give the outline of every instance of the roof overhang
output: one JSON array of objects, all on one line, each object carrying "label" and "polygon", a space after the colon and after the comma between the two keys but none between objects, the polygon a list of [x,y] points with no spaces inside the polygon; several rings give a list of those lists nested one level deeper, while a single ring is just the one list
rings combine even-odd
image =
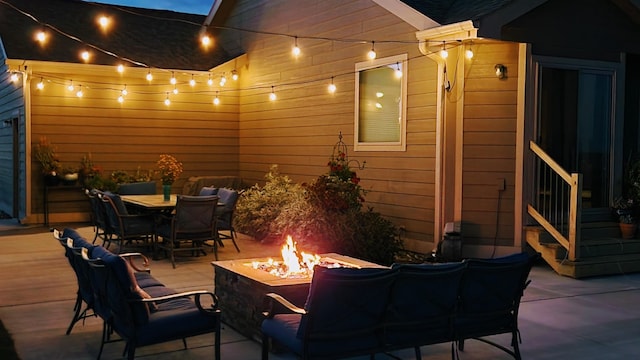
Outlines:
[{"label": "roof overhang", "polygon": [[398,17],[405,22],[418,30],[423,30],[439,26],[440,24],[399,0],[374,0],[372,1]]},{"label": "roof overhang", "polygon": [[438,50],[442,47],[441,43],[444,42],[460,41],[476,39],[478,30],[470,19],[466,21],[444,25],[429,29],[416,32],[416,37],[419,41],[419,48],[422,54],[427,55],[431,54]]}]

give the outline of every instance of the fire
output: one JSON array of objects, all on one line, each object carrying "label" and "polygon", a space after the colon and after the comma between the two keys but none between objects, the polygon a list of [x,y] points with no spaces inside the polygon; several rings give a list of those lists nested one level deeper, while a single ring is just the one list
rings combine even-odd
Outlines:
[{"label": "fire", "polygon": [[281,250],[282,262],[279,262],[269,258],[266,263],[257,261],[252,263],[252,267],[255,269],[262,269],[276,276],[284,278],[295,277],[309,277],[312,273],[314,266],[321,263],[321,257],[316,254],[308,254],[304,252],[299,252],[291,236],[287,236],[287,239]]}]

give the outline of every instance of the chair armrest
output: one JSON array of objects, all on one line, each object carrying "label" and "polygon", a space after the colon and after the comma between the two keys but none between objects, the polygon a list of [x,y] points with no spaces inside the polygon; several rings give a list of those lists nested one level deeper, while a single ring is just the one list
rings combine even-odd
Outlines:
[{"label": "chair armrest", "polygon": [[[140,253],[136,252],[137,253],[124,253],[119,255],[124,258],[125,258],[134,270],[138,272],[145,272],[150,273],[149,265],[150,262],[148,258],[144,255]],[[139,267],[134,261],[134,259],[141,259],[143,268]]]},{"label": "chair armrest", "polygon": [[[210,313],[219,313],[220,311],[218,308],[218,300],[217,296],[213,293],[208,291],[202,290],[193,290],[195,291],[190,291],[173,294],[157,297],[148,298],[140,299],[130,299],[129,302],[140,302],[144,303],[155,302],[159,302],[188,297],[194,297],[194,301],[199,310],[203,312]],[[209,296],[212,300],[212,304],[210,308],[206,308],[202,305],[201,300],[202,296]]]},{"label": "chair armrest", "polygon": [[268,302],[269,309],[262,314],[267,318],[271,318],[277,314],[283,314],[290,313],[303,315],[306,314],[306,310],[295,305],[290,302],[280,295],[273,293],[266,293],[265,298]]}]

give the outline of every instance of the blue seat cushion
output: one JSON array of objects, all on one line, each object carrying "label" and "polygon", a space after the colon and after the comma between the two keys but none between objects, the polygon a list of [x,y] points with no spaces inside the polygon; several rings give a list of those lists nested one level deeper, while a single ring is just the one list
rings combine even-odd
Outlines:
[{"label": "blue seat cushion", "polygon": [[106,191],[105,190],[104,195],[110,198],[113,202],[117,210],[120,215],[128,215],[128,212],[126,207],[124,203],[119,195],[111,192]]},{"label": "blue seat cushion", "polygon": [[218,191],[218,188],[212,186],[210,187],[202,187],[199,193],[199,196],[204,196],[217,195]]},{"label": "blue seat cushion", "polygon": [[303,348],[303,342],[297,335],[298,330],[301,321],[302,315],[296,314],[279,314],[271,318],[263,320],[261,327],[263,333],[267,334],[279,343],[298,354],[302,354]]}]

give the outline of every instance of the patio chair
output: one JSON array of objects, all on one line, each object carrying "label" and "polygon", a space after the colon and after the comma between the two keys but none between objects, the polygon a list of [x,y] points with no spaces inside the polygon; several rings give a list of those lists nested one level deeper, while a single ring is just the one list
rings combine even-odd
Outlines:
[{"label": "patio chair", "polygon": [[[524,290],[530,282],[528,277],[534,261],[538,258],[539,254],[531,256],[525,252],[494,259],[468,259],[468,271],[463,274],[460,301],[455,327],[456,329],[455,338],[458,342],[458,348],[463,351],[465,339],[473,339],[481,341],[496,347],[519,360],[521,356],[519,348],[520,336],[517,320],[520,302]],[[506,334],[511,334],[511,346],[513,350],[482,337],[501,333]]]},{"label": "patio chair", "polygon": [[108,221],[104,204],[103,205],[101,197],[102,191],[95,189],[85,189],[85,193],[89,199],[91,215],[91,222],[94,229],[94,238],[92,241],[93,245],[99,237],[102,240],[103,247],[109,240],[112,235],[110,232],[110,228],[107,221]]},{"label": "patio chair", "polygon": [[[173,268],[175,268],[175,252],[190,252],[195,255],[201,253],[206,254],[205,249],[205,242],[208,240],[215,240],[216,236],[216,229],[215,216],[218,200],[218,196],[196,196],[178,195],[175,209],[175,213],[171,216],[162,216],[162,222],[158,225],[157,234],[158,241],[155,248],[169,252]],[[162,241],[158,240],[162,237]]]},{"label": "patio chair", "polygon": [[219,188],[217,194],[220,202],[225,204],[217,213],[216,228],[216,240],[213,247],[216,260],[218,259],[217,250],[217,245],[224,247],[223,240],[231,240],[237,251],[240,252],[240,250],[235,239],[236,237],[236,233],[233,224],[233,217],[238,199],[239,199],[239,192],[235,190],[224,188]]},{"label": "patio chair", "polygon": [[102,202],[105,208],[105,212],[108,225],[108,232],[113,235],[107,238],[105,246],[107,249],[112,241],[119,241],[118,253],[123,248],[126,243],[131,243],[134,241],[142,241],[143,245],[151,248],[154,244],[155,232],[155,215],[150,213],[130,214],[121,199],[119,195],[108,192],[104,192],[101,196]]}]

